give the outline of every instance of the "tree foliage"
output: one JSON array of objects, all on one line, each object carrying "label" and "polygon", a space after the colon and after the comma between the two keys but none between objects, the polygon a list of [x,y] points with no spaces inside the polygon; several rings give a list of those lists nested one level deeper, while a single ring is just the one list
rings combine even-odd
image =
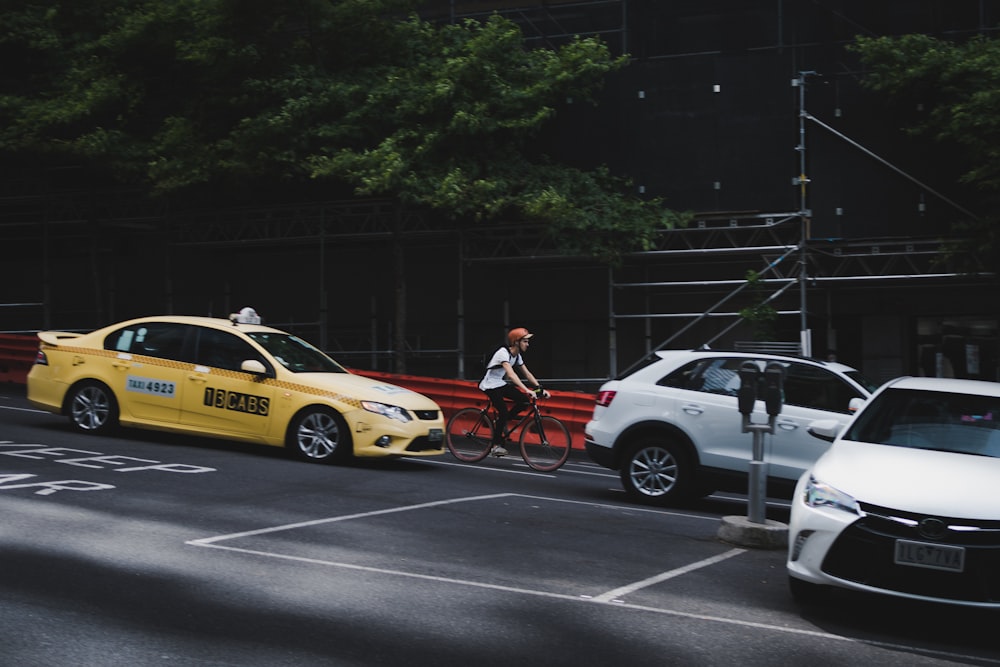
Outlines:
[{"label": "tree foliage", "polygon": [[903,117],[909,132],[929,137],[936,141],[960,148],[966,165],[961,181],[982,190],[989,208],[980,219],[959,224],[958,231],[968,233],[969,240],[951,246],[953,257],[969,256],[978,264],[1000,271],[1000,212],[997,203],[1000,192],[1000,41],[980,36],[961,42],[946,41],[927,35],[906,35],[901,37],[858,38],[852,48],[859,54],[866,68],[865,85],[890,97],[896,108],[908,110]]},{"label": "tree foliage", "polygon": [[0,10],[0,52],[7,62],[26,62],[23,72],[3,74],[0,96],[0,152],[61,154],[112,167],[120,180],[147,185],[155,193],[176,195],[197,187],[234,188],[240,184],[321,182],[349,186],[356,195],[394,198],[404,206],[429,207],[451,218],[485,224],[502,217],[542,222],[564,248],[612,259],[629,250],[648,248],[657,232],[684,219],[659,203],[631,196],[627,182],[603,170],[585,171],[558,163],[536,150],[538,136],[555,121],[563,100],[593,101],[608,75],[626,64],[596,38],[578,38],[556,49],[526,49],[518,26],[498,16],[454,25],[436,25],[406,13],[420,4],[403,0],[302,0],[280,3],[251,0],[93,0],[86,3],[66,2],[20,2]]}]

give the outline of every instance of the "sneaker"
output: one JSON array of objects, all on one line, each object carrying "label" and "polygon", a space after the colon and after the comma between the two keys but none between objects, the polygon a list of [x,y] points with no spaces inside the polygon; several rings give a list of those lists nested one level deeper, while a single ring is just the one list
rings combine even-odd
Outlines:
[{"label": "sneaker", "polygon": [[497,457],[507,456],[508,452],[504,447],[498,445],[494,445],[491,450],[491,455]]}]

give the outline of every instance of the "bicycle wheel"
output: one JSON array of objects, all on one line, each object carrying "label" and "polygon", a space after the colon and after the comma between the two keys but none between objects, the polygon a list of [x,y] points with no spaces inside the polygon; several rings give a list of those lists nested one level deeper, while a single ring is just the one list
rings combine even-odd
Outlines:
[{"label": "bicycle wheel", "polygon": [[485,458],[489,453],[491,449],[493,426],[492,421],[482,410],[474,408],[464,408],[455,413],[448,422],[446,440],[448,449],[457,459],[467,462],[476,462]]},{"label": "bicycle wheel", "polygon": [[520,441],[520,448],[522,457],[531,468],[541,471],[552,471],[557,469],[565,463],[570,453],[571,445],[571,438],[568,430],[562,422],[551,416],[540,416],[537,418],[526,422],[521,430]]}]

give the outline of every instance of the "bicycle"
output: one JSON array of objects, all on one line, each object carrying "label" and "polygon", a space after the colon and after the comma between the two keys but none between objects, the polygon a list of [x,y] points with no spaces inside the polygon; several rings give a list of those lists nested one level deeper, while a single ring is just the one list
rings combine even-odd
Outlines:
[{"label": "bicycle", "polygon": [[[563,465],[569,457],[571,446],[571,437],[565,424],[553,416],[541,414],[536,397],[532,395],[527,413],[516,418],[516,423],[506,431],[505,437],[509,438],[514,432],[521,429],[518,441],[521,455],[527,465],[536,470],[544,472],[554,471]],[[469,407],[459,410],[448,420],[446,441],[449,451],[459,460],[471,463],[481,461],[491,453],[494,428],[498,414],[488,398],[482,408]]]}]

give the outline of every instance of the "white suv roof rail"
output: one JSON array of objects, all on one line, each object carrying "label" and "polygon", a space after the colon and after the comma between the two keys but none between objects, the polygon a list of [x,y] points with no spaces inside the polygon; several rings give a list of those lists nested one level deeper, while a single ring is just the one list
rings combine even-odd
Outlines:
[{"label": "white suv roof rail", "polygon": [[734,345],[735,351],[768,354],[778,354],[794,356],[801,356],[802,352],[800,343],[796,342],[766,341],[737,341]]}]

